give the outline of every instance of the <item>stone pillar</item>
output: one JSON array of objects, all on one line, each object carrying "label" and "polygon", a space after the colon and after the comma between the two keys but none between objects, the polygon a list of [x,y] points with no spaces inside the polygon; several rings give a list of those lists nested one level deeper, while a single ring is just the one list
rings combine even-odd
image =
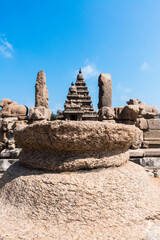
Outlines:
[{"label": "stone pillar", "polygon": [[48,101],[49,97],[47,88],[46,83],[46,77],[44,71],[39,71],[37,75],[36,83],[35,88],[35,107],[30,108],[29,115],[29,120],[33,121],[42,120],[50,120],[51,114],[51,110],[49,110],[49,106]]},{"label": "stone pillar", "polygon": [[112,84],[111,75],[109,74],[105,74],[101,73],[98,79],[99,93],[99,101],[98,105],[99,111],[99,121],[108,120],[113,120],[115,116],[114,109],[112,107]]},{"label": "stone pillar", "polygon": [[99,91],[99,99],[98,108],[101,109],[103,107],[112,107],[112,84],[111,75],[109,74],[100,74],[98,81]]},{"label": "stone pillar", "polygon": [[49,108],[48,101],[49,97],[47,88],[46,83],[46,77],[44,71],[39,71],[37,75],[36,83],[35,88],[35,107],[42,107]]}]

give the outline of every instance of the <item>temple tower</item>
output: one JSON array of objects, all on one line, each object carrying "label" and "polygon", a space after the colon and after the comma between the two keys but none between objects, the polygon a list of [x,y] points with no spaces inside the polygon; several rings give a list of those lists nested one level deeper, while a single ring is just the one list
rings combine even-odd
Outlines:
[{"label": "temple tower", "polygon": [[72,82],[70,89],[69,87],[69,92],[67,96],[67,100],[65,101],[63,114],[62,114],[60,118],[58,116],[58,119],[62,118],[66,120],[98,120],[98,115],[96,111],[95,112],[92,103],[91,98],[89,94],[88,88],[85,81],[84,82],[84,77],[82,74],[82,72],[80,68],[79,73],[77,76],[77,79],[75,83],[75,86]]}]

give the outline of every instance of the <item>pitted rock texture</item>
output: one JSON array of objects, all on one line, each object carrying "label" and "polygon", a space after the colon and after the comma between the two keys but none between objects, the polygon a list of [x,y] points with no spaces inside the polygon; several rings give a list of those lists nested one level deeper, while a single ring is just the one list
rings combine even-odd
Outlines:
[{"label": "pitted rock texture", "polygon": [[22,151],[20,155],[20,161],[26,165],[33,167],[57,171],[74,171],[80,169],[88,169],[102,167],[119,166],[127,162],[129,158],[128,151],[129,147],[138,140],[136,135],[140,133],[140,130],[133,126],[128,126],[121,124],[114,124],[106,122],[97,122],[87,121],[83,122],[71,121],[61,121],[47,122],[43,121],[26,126],[21,126],[13,133],[17,144],[22,147]]},{"label": "pitted rock texture", "polygon": [[128,240],[160,239],[160,185],[156,184],[147,175],[142,167],[130,162],[120,167],[96,169],[88,171],[54,173],[29,169],[22,166],[18,163],[11,166],[3,176],[0,181],[0,217],[1,221],[0,228],[0,239],[8,240],[29,239],[57,240],[61,239],[66,240],[72,239],[73,240],[91,240],[95,239],[102,240],[106,239],[121,240]]},{"label": "pitted rock texture", "polygon": [[44,107],[49,108],[48,102],[49,96],[46,84],[46,77],[44,71],[39,71],[37,75],[36,83],[35,88],[35,107]]}]

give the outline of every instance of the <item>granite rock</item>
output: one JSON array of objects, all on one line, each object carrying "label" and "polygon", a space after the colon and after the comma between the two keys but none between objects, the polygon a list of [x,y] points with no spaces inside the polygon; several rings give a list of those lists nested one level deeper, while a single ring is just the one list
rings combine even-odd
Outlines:
[{"label": "granite rock", "polygon": [[1,218],[0,231],[0,238],[7,240],[31,239],[56,240],[62,239],[66,240],[70,239],[75,240],[79,239],[84,240],[91,240],[95,239],[102,240],[107,239],[118,240],[123,239],[125,240],[160,239],[160,185],[150,178],[142,167],[130,162],[122,166],[113,168],[105,168],[86,171],[55,173],[24,168],[18,163],[13,165],[5,172],[0,181],[0,214]]},{"label": "granite rock", "polygon": [[111,75],[109,74],[102,74],[104,73],[100,74],[99,78],[98,78],[99,94],[99,99],[98,108],[101,109],[103,107],[112,107],[112,84]]},{"label": "granite rock", "polygon": [[27,107],[23,105],[19,105],[15,102],[11,101],[13,100],[7,99],[2,99],[0,103],[0,107],[2,108],[1,112],[1,116],[4,117],[11,117],[26,116],[28,113],[28,109]]},{"label": "granite rock", "polygon": [[119,124],[104,122],[84,121],[86,122],[68,121],[60,121],[48,122],[42,121],[26,126],[20,126],[15,130],[14,134],[16,142],[23,150],[20,154],[20,161],[24,164],[33,167],[46,169],[56,171],[74,171],[80,169],[89,169],[101,167],[119,166],[127,162],[129,157],[128,150],[131,145],[138,145],[140,137],[137,136],[142,133],[139,129],[133,126],[126,126],[123,124]]},{"label": "granite rock", "polygon": [[100,121],[107,120],[113,120],[115,117],[115,113],[113,108],[109,107],[103,107],[99,109],[99,119]]},{"label": "granite rock", "polygon": [[50,120],[51,116],[51,110],[48,109],[44,107],[32,107],[31,109],[30,107],[29,114],[29,120],[35,120],[33,121],[40,120]]},{"label": "granite rock", "polygon": [[39,71],[37,75],[36,83],[35,88],[35,107],[42,107],[49,108],[48,101],[49,97],[47,88],[46,83],[46,77],[44,71]]}]

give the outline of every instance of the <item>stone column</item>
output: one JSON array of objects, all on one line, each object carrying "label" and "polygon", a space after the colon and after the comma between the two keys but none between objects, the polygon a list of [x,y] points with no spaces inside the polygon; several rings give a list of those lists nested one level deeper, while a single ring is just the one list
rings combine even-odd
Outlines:
[{"label": "stone column", "polygon": [[51,114],[51,110],[49,110],[49,106],[48,101],[49,97],[47,88],[46,83],[46,77],[44,71],[39,71],[37,75],[36,83],[35,88],[35,107],[30,108],[29,115],[29,120],[33,121],[42,120],[50,120]]},{"label": "stone column", "polygon": [[98,79],[99,93],[99,101],[98,105],[99,111],[99,119],[100,121],[107,120],[113,120],[115,116],[114,109],[112,107],[112,84],[111,75],[109,74],[105,74],[101,73]]},{"label": "stone column", "polygon": [[42,107],[49,108],[48,102],[49,96],[48,97],[48,92],[46,84],[46,77],[44,71],[39,71],[37,75],[36,83],[35,88],[35,107]]},{"label": "stone column", "polygon": [[99,78],[98,78],[99,94],[99,100],[98,107],[99,109],[103,107],[112,107],[112,84],[111,75],[109,74],[102,74],[104,73],[100,74]]}]

